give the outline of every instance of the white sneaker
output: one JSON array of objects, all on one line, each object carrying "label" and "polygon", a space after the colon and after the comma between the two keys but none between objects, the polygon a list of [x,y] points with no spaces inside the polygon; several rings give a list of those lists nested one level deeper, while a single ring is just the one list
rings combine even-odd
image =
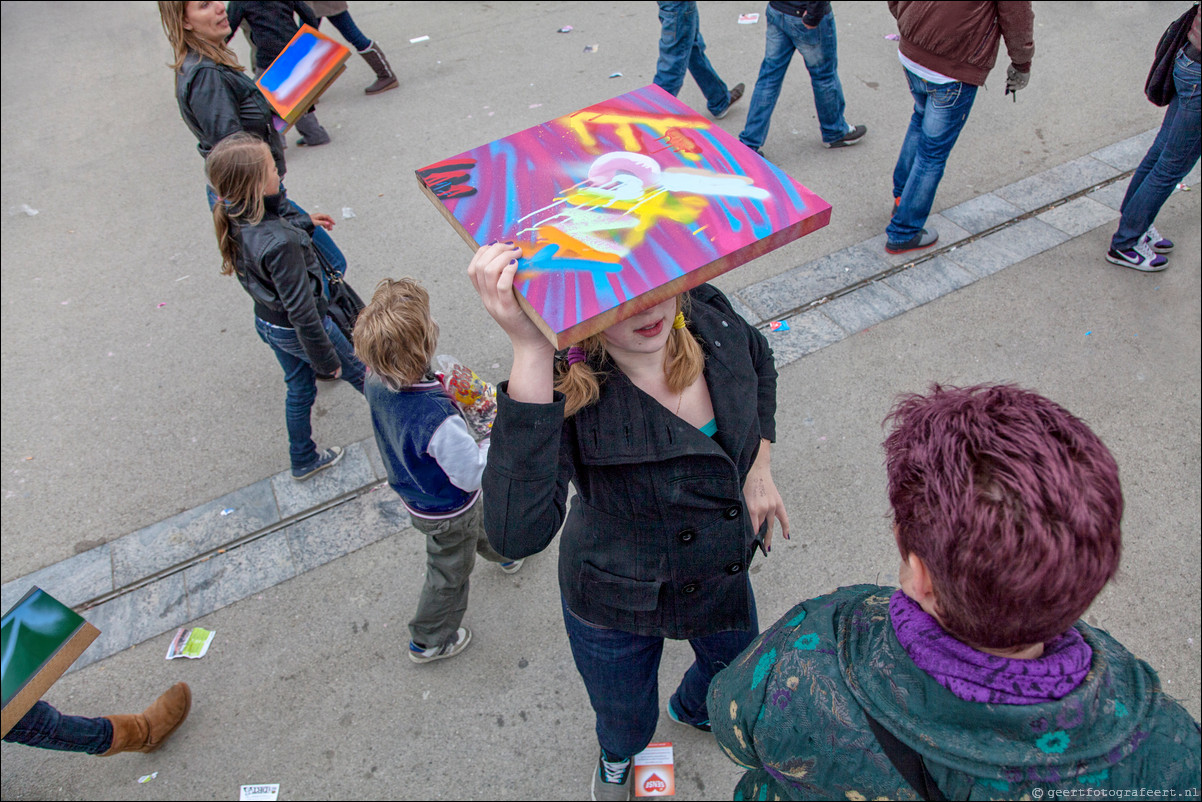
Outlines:
[{"label": "white sneaker", "polygon": [[410,660],[416,663],[421,664],[455,656],[466,648],[472,637],[470,630],[465,627],[461,627],[457,630],[455,640],[443,645],[424,649],[411,640],[409,644],[408,655]]}]

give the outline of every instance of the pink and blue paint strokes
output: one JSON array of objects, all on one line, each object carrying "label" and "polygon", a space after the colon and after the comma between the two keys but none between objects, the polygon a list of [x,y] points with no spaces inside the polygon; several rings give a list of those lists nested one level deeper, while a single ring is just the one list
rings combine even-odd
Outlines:
[{"label": "pink and blue paint strokes", "polygon": [[[649,86],[515,134],[419,170],[418,175],[475,242],[516,240],[523,249],[516,288],[554,331],[559,333],[669,282],[829,210],[830,205],[657,86]],[[733,268],[751,255],[729,264]]]}]

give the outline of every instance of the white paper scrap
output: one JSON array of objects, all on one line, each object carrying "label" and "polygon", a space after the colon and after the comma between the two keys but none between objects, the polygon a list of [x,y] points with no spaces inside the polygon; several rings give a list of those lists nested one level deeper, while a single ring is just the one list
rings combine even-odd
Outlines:
[{"label": "white paper scrap", "polygon": [[410,39],[410,43],[414,44],[423,42],[431,40],[429,35],[424,35],[422,36]]},{"label": "white paper scrap", "polygon": [[150,774],[142,776],[138,780],[139,784],[144,784],[156,778],[158,774],[158,770]]},{"label": "white paper scrap", "polygon": [[240,794],[239,798],[240,802],[275,802],[278,798],[280,784],[241,785],[240,789]]}]

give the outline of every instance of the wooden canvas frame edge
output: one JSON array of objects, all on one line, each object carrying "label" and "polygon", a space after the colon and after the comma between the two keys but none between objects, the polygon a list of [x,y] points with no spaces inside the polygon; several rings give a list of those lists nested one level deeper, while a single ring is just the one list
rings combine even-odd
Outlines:
[{"label": "wooden canvas frame edge", "polygon": [[[285,47],[284,51],[303,34],[307,32],[333,44],[341,50],[336,68],[331,70],[304,96],[294,105],[288,114],[284,114],[274,101],[272,95],[261,85],[262,74],[255,82],[257,88],[278,116],[288,124],[280,133],[285,134],[295,123],[345,70],[351,53],[350,49],[318,30],[307,24],[303,24]],[[263,73],[265,75],[275,63],[274,59],[272,63]]]},{"label": "wooden canvas frame edge", "polygon": [[93,642],[100,635],[100,631],[93,625],[85,620],[76,630],[10,700],[0,714],[0,737],[5,736]]},{"label": "wooden canvas frame edge", "polygon": [[[713,261],[560,332],[556,332],[546,323],[529,302],[515,287],[513,291],[516,299],[527,316],[557,349],[561,350],[581,341],[680,293],[687,291],[829,224],[832,207],[823,200],[824,208],[788,227],[782,229]],[[448,208],[426,184],[419,172],[415,171],[420,189],[464,241],[474,250],[481,247]]]}]

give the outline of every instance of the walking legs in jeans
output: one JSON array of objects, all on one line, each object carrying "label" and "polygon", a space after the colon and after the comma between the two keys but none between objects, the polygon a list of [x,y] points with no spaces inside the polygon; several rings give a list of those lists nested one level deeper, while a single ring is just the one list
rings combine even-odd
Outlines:
[{"label": "walking legs in jeans", "polygon": [[[596,717],[596,730],[599,743],[611,760],[621,760],[641,752],[653,738],[659,714],[658,673],[664,638],[641,635],[595,625],[585,621],[569,610],[563,601],[563,615],[575,663],[587,689]],[[709,722],[705,699],[713,676],[738,656],[755,637],[758,631],[753,600],[752,626],[749,630],[720,632],[689,640],[697,659],[685,674],[672,698],[683,721],[694,724]]]},{"label": "walking legs in jeans", "polygon": [[833,14],[828,13],[814,30],[806,28],[799,18],[784,14],[769,6],[766,15],[767,21],[765,54],[755,86],[744,130],[739,137],[742,142],[755,149],[762,147],[766,139],[772,114],[776,105],[784,78],[795,50],[803,55],[810,78],[823,142],[834,142],[845,136],[851,129],[844,116],[845,103],[841,84],[837,72],[837,41]]},{"label": "walking legs in jeans", "polygon": [[695,2],[673,2],[659,0],[659,17],[661,24],[661,35],[657,68],[653,82],[674,96],[681,91],[686,70],[693,75],[707,101],[707,107],[711,114],[720,115],[730,104],[730,95],[727,85],[717,74],[705,54],[705,44],[699,29],[699,18]]},{"label": "walking legs in jeans", "polygon": [[1120,225],[1111,241],[1111,248],[1120,251],[1133,249],[1154,221],[1161,208],[1176,186],[1198,161],[1202,151],[1200,89],[1200,64],[1179,51],[1175,61],[1173,74],[1176,92],[1166,111],[1162,126],[1153,144],[1132,177],[1121,207]]},{"label": "walking legs in jeans", "polygon": [[921,233],[928,216],[949,155],[966,121],[975,99],[977,87],[963,82],[940,84],[931,83],[905,70],[915,104],[909,127],[893,175],[893,196],[901,199],[886,230],[889,243],[905,243]]},{"label": "walking legs in jeans", "polygon": [[109,719],[65,715],[45,701],[39,700],[34,705],[2,739],[7,742],[54,750],[80,752],[95,755],[102,754],[110,749],[113,736],[113,727]]},{"label": "walking legs in jeans", "polygon": [[[316,376],[294,329],[275,326],[256,317],[256,330],[262,340],[271,347],[284,372],[287,389],[286,398],[286,419],[292,468],[305,468],[316,462],[320,456],[312,438],[311,409],[316,399]],[[352,346],[328,315],[323,322],[326,333],[338,354],[342,370],[341,378],[363,393],[365,367],[354,355]]]}]

